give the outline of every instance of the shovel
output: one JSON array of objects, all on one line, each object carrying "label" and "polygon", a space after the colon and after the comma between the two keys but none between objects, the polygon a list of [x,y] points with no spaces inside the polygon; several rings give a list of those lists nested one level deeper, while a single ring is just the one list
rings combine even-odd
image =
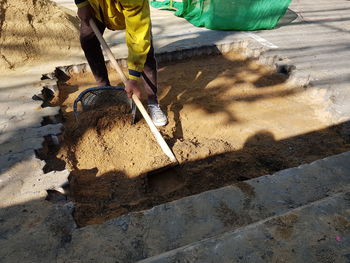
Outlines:
[{"label": "shovel", "polygon": [[[178,161],[173,153],[160,133],[154,124],[146,110],[141,102],[137,96],[133,93],[131,102],[130,106],[134,117],[136,108],[132,105],[136,105],[149,127],[157,142],[161,148],[163,152],[167,155],[171,162],[170,166],[178,165]],[[89,23],[99,41],[107,55],[112,65],[119,75],[125,85],[126,81],[128,80],[124,73],[121,69],[119,65],[96,25],[94,21],[90,19]],[[97,91],[102,89],[109,90],[115,90],[119,92],[123,92],[126,97],[125,91],[123,87],[116,87],[110,86],[112,87],[99,87],[90,89],[85,91],[81,94],[79,96],[74,103],[74,108],[76,112],[78,100],[81,100],[84,95],[89,94],[93,94],[94,91],[99,92]],[[164,167],[159,170],[163,170],[166,168]],[[94,96],[98,97],[98,94]]]}]

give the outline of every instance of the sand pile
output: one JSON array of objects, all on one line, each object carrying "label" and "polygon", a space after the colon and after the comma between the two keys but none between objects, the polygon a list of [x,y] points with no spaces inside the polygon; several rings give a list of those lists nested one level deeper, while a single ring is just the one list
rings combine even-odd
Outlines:
[{"label": "sand pile", "polygon": [[65,56],[70,54],[74,49],[79,47],[79,22],[78,18],[66,12],[54,3],[48,0],[2,0],[0,4],[0,71],[4,72],[13,70],[18,67],[30,63],[37,63],[52,58]]},{"label": "sand pile", "polygon": [[79,115],[78,122],[74,121],[67,125],[64,134],[64,143],[59,154],[60,158],[64,159],[71,170],[87,170],[97,168],[96,176],[100,176],[106,173],[113,172],[124,176],[128,178],[132,178],[158,167],[168,164],[167,158],[161,151],[151,133],[147,129],[149,128],[142,122],[132,125],[131,121],[132,119],[131,114],[122,111],[119,105],[84,112]]}]

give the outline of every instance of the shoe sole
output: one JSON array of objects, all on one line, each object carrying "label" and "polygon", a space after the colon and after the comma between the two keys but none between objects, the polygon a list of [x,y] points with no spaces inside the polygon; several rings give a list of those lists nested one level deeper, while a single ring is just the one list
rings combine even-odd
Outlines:
[{"label": "shoe sole", "polygon": [[153,121],[154,125],[158,127],[166,126],[168,123],[168,121],[163,122],[159,122],[159,123]]}]

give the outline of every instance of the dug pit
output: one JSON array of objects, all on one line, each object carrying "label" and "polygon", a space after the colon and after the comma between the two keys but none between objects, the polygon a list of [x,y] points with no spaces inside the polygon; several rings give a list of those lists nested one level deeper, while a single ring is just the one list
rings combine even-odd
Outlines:
[{"label": "dug pit", "polygon": [[[55,154],[56,163],[64,161],[66,168],[71,171],[70,179],[71,197],[76,203],[74,217],[79,226],[100,223],[128,212],[146,209],[159,204],[212,189],[239,182],[310,162],[349,150],[350,146],[337,126],[330,127],[322,106],[311,101],[306,88],[292,85],[288,80],[288,74],[279,73],[244,56],[237,52],[230,52],[226,54],[194,58],[177,62],[170,62],[159,65],[158,83],[160,104],[168,115],[169,121],[168,125],[159,129],[179,160],[180,165],[156,174],[150,171],[164,166],[170,163],[156,142],[143,119],[131,126],[126,114],[121,113],[117,107],[111,105],[81,114],[77,122],[73,116],[72,103],[83,89],[94,87],[95,83],[91,73],[73,73],[68,81],[59,81],[59,93],[49,103],[53,106],[61,106],[64,122],[64,129],[61,146]],[[110,71],[110,78],[113,86],[122,83],[115,72]]]}]

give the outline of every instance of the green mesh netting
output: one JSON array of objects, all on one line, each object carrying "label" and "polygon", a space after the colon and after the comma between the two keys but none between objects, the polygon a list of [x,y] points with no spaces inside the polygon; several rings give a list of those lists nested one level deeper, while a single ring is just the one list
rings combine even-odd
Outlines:
[{"label": "green mesh netting", "polygon": [[162,8],[162,9],[171,11],[175,11],[175,10],[171,8],[167,8],[167,7],[171,7],[175,8],[179,10],[181,9],[182,11],[183,3],[183,2],[174,1],[166,0],[162,1],[152,0],[150,3],[152,7],[158,8]]},{"label": "green mesh netting", "polygon": [[[292,0],[183,0],[183,3],[179,2],[173,1],[173,6],[175,2],[178,11],[174,14],[186,19],[195,26],[218,30],[247,30],[270,29],[274,28],[277,24],[279,20],[285,13],[291,1]],[[162,6],[169,6],[170,1],[166,0],[163,2],[155,0],[151,1],[151,5],[158,8]]]}]

